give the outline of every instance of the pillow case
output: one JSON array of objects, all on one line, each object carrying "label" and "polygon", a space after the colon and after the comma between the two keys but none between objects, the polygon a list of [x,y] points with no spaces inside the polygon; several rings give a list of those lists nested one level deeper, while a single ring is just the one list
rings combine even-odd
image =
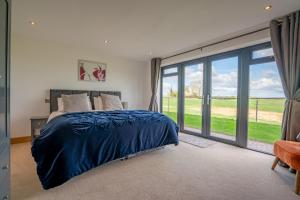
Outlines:
[{"label": "pillow case", "polygon": [[64,111],[62,98],[57,98],[58,108],[58,112],[63,112]]},{"label": "pillow case", "polygon": [[118,96],[103,94],[101,94],[102,101],[103,105],[103,110],[107,111],[114,110],[123,110],[123,107],[119,97]]},{"label": "pillow case", "polygon": [[[64,112],[63,102],[61,97],[57,98],[58,107],[57,105],[58,109],[57,111],[60,112]],[[90,107],[92,107],[91,104],[90,99],[88,102]],[[101,106],[102,104],[102,99],[101,101]],[[103,107],[102,105],[102,109],[103,111]]]},{"label": "pillow case", "polygon": [[101,110],[102,112],[103,108],[103,104],[101,96],[97,96],[99,97],[94,97],[94,106],[95,110]]},{"label": "pillow case", "polygon": [[84,93],[82,94],[65,95],[61,95],[62,99],[63,107],[63,112],[79,112],[90,111],[92,110],[90,100],[86,93]]}]

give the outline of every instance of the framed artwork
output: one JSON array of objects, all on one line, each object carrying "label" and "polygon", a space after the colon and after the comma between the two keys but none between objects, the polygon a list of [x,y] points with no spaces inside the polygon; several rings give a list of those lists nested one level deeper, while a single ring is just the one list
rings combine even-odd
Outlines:
[{"label": "framed artwork", "polygon": [[104,82],[106,78],[106,71],[107,65],[104,63],[97,62],[84,60],[78,60],[78,68],[79,80],[82,81],[89,81],[100,82]]}]

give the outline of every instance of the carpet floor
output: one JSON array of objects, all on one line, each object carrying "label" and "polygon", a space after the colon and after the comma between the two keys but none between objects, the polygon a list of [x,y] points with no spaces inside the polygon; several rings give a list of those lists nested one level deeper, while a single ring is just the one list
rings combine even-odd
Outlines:
[{"label": "carpet floor", "polygon": [[275,157],[244,149],[220,143],[217,143],[206,148],[201,148],[182,142],[177,146],[169,146],[160,150],[143,154],[124,161],[117,161],[96,168],[72,179],[66,183],[58,187],[46,191],[42,189],[35,170],[35,164],[30,153],[30,143],[18,144],[12,145],[11,154],[11,189],[12,199],[24,199],[51,200],[86,199],[91,200],[95,199],[114,200],[126,199],[131,200],[182,200],[228,200],[280,200],[284,199],[295,200],[300,198],[293,193],[295,175],[290,173],[285,169],[278,166],[274,172],[270,168]]},{"label": "carpet floor", "polygon": [[206,148],[212,145],[216,144],[218,143],[212,140],[203,139],[203,138],[188,134],[184,134],[182,133],[180,134],[179,135],[179,139],[182,143],[183,142],[202,148]]}]

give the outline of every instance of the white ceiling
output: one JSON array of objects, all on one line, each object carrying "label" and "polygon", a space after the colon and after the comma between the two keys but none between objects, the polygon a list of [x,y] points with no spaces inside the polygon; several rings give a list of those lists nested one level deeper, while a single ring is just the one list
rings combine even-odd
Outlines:
[{"label": "white ceiling", "polygon": [[[253,27],[257,27],[265,24],[273,18],[281,16],[293,11],[300,9],[300,0],[12,0],[13,4],[12,9],[12,33],[64,43],[98,49],[101,52],[111,53],[115,55],[137,60],[147,60],[155,56],[164,57],[199,44],[209,41]],[[264,10],[265,4],[271,4],[274,8],[269,12]],[[38,24],[32,27],[28,22],[32,20]],[[104,43],[104,39],[111,41],[108,45]]]}]

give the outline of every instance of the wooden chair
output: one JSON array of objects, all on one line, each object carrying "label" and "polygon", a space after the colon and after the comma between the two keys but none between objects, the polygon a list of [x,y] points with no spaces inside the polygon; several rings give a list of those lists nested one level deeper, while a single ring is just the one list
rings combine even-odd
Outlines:
[{"label": "wooden chair", "polygon": [[300,193],[300,142],[289,141],[285,141],[281,140],[282,141],[277,141],[274,145],[274,153],[276,157],[274,162],[272,166],[272,170],[274,170],[276,166],[279,161],[280,160],[287,164],[292,168],[296,170],[295,190],[295,193],[299,195]]}]

